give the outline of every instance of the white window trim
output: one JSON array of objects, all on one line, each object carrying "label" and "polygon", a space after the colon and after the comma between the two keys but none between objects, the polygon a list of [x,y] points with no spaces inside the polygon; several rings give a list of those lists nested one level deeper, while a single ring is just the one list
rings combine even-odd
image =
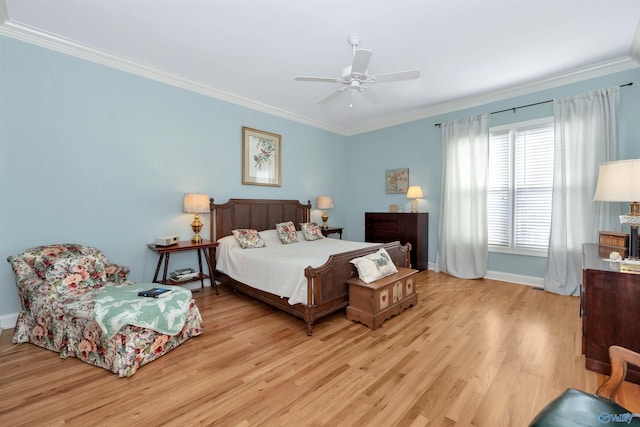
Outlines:
[{"label": "white window trim", "polygon": [[[500,246],[488,245],[488,252],[493,253],[498,253],[539,257],[548,257],[548,249],[544,250],[526,249]],[[516,124],[518,128],[543,125],[555,122],[553,117],[545,117],[543,118],[535,119],[502,125],[494,126],[490,128],[490,132],[498,132],[512,129]]]},{"label": "white window trim", "polygon": [[520,249],[522,248],[508,248],[506,247],[489,245],[487,250],[491,253],[500,253],[516,255],[521,255],[537,257],[548,257],[548,250]]}]

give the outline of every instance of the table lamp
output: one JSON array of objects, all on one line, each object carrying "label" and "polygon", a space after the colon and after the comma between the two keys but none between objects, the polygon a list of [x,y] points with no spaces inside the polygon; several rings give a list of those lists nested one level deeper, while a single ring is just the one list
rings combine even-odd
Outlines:
[{"label": "table lamp", "polygon": [[407,193],[406,197],[409,199],[413,199],[412,202],[412,208],[411,212],[413,213],[417,213],[418,211],[417,202],[418,204],[417,199],[423,198],[423,194],[420,186],[410,186],[407,191]]},{"label": "table lamp", "polygon": [[317,199],[317,208],[324,210],[321,217],[323,221],[322,229],[327,229],[328,227],[327,223],[328,217],[326,209],[330,209],[334,207],[333,205],[332,196],[319,196]]},{"label": "table lamp", "polygon": [[189,193],[184,194],[184,213],[191,213],[195,214],[194,219],[191,225],[192,229],[195,234],[191,240],[194,243],[201,243],[202,239],[199,234],[200,231],[203,225],[200,221],[199,214],[209,212],[210,206],[209,201],[209,197],[207,194]]},{"label": "table lamp", "polygon": [[598,181],[594,197],[594,201],[608,202],[630,202],[630,212],[624,215],[620,215],[619,219],[621,224],[627,224],[630,226],[629,253],[629,259],[638,260],[638,228],[640,225],[640,206],[638,202],[640,199],[640,159],[631,159],[602,163],[600,164]]}]

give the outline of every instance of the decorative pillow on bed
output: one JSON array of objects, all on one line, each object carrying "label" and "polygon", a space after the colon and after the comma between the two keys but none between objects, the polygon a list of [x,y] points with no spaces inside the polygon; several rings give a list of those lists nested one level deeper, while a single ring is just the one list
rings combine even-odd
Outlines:
[{"label": "decorative pillow on bed", "polygon": [[57,261],[45,270],[45,281],[52,283],[51,293],[58,295],[74,293],[81,289],[94,287],[107,281],[107,276],[105,270],[105,264],[95,257],[74,257],[70,258],[63,258]]},{"label": "decorative pillow on bed", "polygon": [[294,224],[291,220],[287,222],[279,223],[276,224],[276,229],[280,240],[283,244],[287,244],[291,243],[298,242],[297,236],[297,232]]},{"label": "decorative pillow on bed", "polygon": [[380,248],[377,252],[365,256],[352,259],[350,262],[356,266],[360,280],[366,283],[369,283],[397,272],[397,269],[389,255],[384,248]]},{"label": "decorative pillow on bed", "polygon": [[259,248],[267,246],[263,240],[262,240],[257,230],[253,229],[239,229],[235,230],[231,230],[238,244],[244,249],[249,248]]},{"label": "decorative pillow on bed", "polygon": [[308,241],[312,241],[321,239],[325,238],[322,233],[316,222],[310,222],[308,223],[300,223],[301,228],[304,234],[304,238]]}]

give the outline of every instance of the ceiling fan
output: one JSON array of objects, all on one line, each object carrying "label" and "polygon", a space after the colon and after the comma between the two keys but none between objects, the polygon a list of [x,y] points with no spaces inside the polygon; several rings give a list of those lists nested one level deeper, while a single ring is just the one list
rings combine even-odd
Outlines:
[{"label": "ceiling fan", "polygon": [[[375,75],[368,75],[367,70],[372,54],[372,50],[362,49],[358,49],[361,40],[359,36],[350,36],[348,40],[353,49],[353,61],[351,65],[344,68],[340,77],[336,78],[325,77],[299,76],[294,79],[298,81],[324,82],[331,83],[341,83],[343,86],[330,94],[318,103],[323,105],[349,89],[349,94],[356,90],[373,103],[380,103],[382,99],[370,86],[376,83],[384,83],[396,81],[416,79],[420,77],[420,72],[416,70],[404,71]],[[350,101],[350,108],[352,104]]]}]

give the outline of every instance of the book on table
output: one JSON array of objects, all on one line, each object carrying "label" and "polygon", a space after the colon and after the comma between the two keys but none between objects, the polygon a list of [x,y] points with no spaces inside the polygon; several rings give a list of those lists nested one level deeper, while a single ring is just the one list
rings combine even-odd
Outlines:
[{"label": "book on table", "polygon": [[179,276],[187,274],[191,274],[196,272],[195,269],[191,268],[182,268],[184,269],[179,269],[172,272],[171,274],[174,275]]},{"label": "book on table", "polygon": [[172,292],[171,291],[170,289],[155,287],[154,287],[147,290],[140,291],[138,292],[138,296],[156,298],[168,295]]},{"label": "book on table", "polygon": [[187,268],[181,269],[175,271],[170,274],[171,281],[176,282],[182,282],[191,280],[200,276],[199,272],[197,272],[192,268]]},{"label": "book on table", "polygon": [[190,280],[196,278],[197,278],[201,275],[197,272],[193,272],[193,273],[184,274],[180,275],[170,274],[170,279],[175,282],[181,282]]}]

